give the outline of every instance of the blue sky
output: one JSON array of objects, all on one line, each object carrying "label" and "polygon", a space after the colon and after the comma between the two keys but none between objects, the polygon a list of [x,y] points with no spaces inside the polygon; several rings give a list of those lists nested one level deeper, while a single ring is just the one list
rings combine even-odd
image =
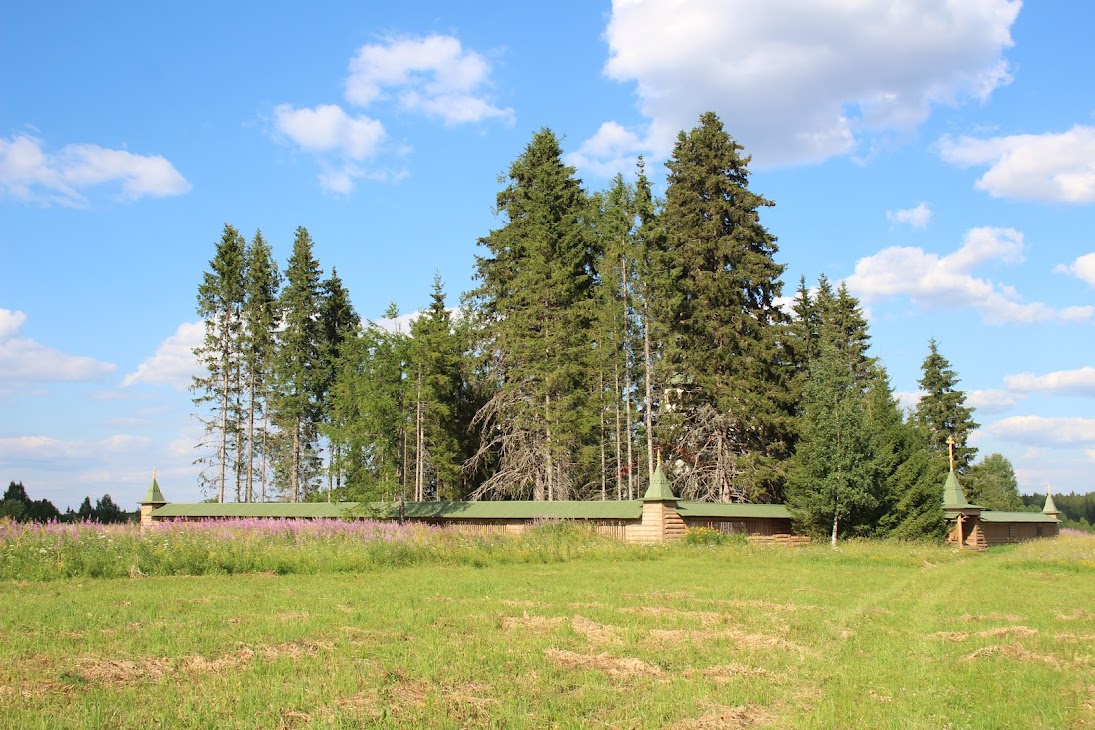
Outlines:
[{"label": "blue sky", "polygon": [[260,227],[284,265],[296,226],[308,227],[325,272],[336,266],[362,316],[375,320],[393,300],[406,313],[425,306],[434,272],[442,274],[452,303],[469,286],[477,240],[499,224],[492,211],[500,176],[540,127],[554,129],[589,190],[604,189],[617,169],[629,175],[640,152],[659,185],[675,135],[712,109],[752,156],[752,188],[777,203],[762,220],[778,238],[788,297],[801,277],[846,280],[869,314],[874,345],[906,405],[915,402],[919,369],[932,336],[958,373],[982,426],[974,440],[984,453],[1002,452],[1016,465],[1022,491],[1091,491],[1095,460],[1095,92],[1090,76],[1095,5],[1083,1],[1031,4],[1002,0],[876,2],[667,0],[500,5],[478,2],[234,4],[22,3],[0,0],[0,480],[22,480],[34,498],[47,497],[63,508],[106,493],[130,508],[146,489],[154,466],[169,500],[199,500],[193,449],[200,431],[186,389],[193,366],[189,351],[202,331],[195,312],[195,290],[226,222],[250,236]]}]

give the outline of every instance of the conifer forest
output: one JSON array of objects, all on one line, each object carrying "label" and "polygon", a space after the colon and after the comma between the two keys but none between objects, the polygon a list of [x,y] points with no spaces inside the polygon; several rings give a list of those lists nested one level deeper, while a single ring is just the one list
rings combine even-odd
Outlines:
[{"label": "conifer forest", "polygon": [[559,139],[549,128],[538,131],[508,169],[496,198],[497,226],[478,239],[473,289],[455,297],[436,276],[425,308],[402,329],[395,303],[380,322],[363,322],[334,266],[324,273],[306,227],[297,228],[290,257],[282,269],[260,231],[250,238],[226,224],[198,288],[197,309],[206,324],[191,393],[205,432],[197,451],[206,496],[220,501],[533,500],[635,499],[641,496],[659,458],[676,494],[694,501],[786,502],[804,531],[845,536],[929,536],[943,533],[940,493],[949,465],[947,439],[955,440],[955,467],[971,499],[998,509],[1022,509],[1011,464],[998,453],[978,462],[968,439],[977,426],[956,374],[935,341],[924,343],[920,402],[909,412],[899,407],[883,363],[871,354],[869,329],[858,300],[840,283],[801,280],[786,296],[777,240],[764,226],[764,210],[775,203],[749,187],[749,157],[713,113],[705,113],[692,130],[680,132],[665,169],[664,197],[658,197],[641,157],[633,175],[618,174],[607,191],[588,191],[565,162]]}]

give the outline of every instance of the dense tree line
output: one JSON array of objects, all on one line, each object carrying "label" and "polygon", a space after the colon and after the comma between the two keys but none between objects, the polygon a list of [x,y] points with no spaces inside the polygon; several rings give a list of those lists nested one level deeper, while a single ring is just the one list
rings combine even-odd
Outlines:
[{"label": "dense tree line", "polygon": [[559,140],[550,129],[539,130],[509,168],[495,202],[500,225],[478,240],[474,287],[452,308],[439,278],[408,332],[392,328],[400,312],[393,303],[381,324],[360,321],[334,268],[325,280],[307,230],[299,228],[283,274],[260,232],[249,242],[227,225],[197,294],[207,336],[196,352],[205,367],[192,386],[207,429],[199,459],[204,485],[218,501],[341,499],[625,499],[640,496],[659,453],[683,499],[787,503],[804,529],[831,535],[931,535],[944,529],[939,495],[949,464],[948,438],[955,441],[955,469],[987,500],[1014,509],[1018,491],[998,477],[1007,460],[996,454],[979,467],[967,438],[977,428],[954,371],[933,340],[922,366],[922,399],[911,414],[901,411],[883,365],[870,354],[868,326],[855,296],[822,276],[813,288],[801,281],[789,313],[778,305],[783,285],[776,240],[760,217],[773,203],[749,188],[749,158],[710,112],[692,130],[680,133],[668,162],[664,200],[655,198],[641,158],[632,183],[618,174],[606,191],[589,192],[564,160]]},{"label": "dense tree line", "polygon": [[0,519],[6,518],[18,522],[78,522],[119,523],[137,520],[138,511],[128,512],[119,507],[107,493],[93,504],[89,497],[85,497],[78,510],[74,511],[68,507],[64,514],[48,499],[31,500],[22,482],[11,481],[0,502]]}]

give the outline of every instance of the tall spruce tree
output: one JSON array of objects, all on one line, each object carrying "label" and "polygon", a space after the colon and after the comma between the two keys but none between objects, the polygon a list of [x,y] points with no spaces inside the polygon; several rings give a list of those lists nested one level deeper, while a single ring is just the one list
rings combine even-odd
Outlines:
[{"label": "tall spruce tree", "polygon": [[[405,450],[407,423],[406,385],[409,363],[409,338],[397,329],[390,330],[371,322],[343,341],[331,401],[331,416],[324,429],[335,448],[332,455],[343,481],[334,489],[339,499],[354,501],[391,500],[403,495],[405,468]],[[397,321],[398,311],[393,303],[384,316],[393,323]]]},{"label": "tall spruce tree", "polygon": [[[326,425],[331,423],[333,392],[342,348],[347,339],[352,338],[360,326],[360,319],[351,302],[349,293],[344,286],[336,268],[332,266],[331,275],[320,285],[320,298],[319,313],[321,337],[319,352],[323,372],[318,399],[320,404],[320,418]],[[338,467],[337,443],[328,438],[328,476],[327,493],[328,499],[333,498],[333,491],[343,477]]]},{"label": "tall spruce tree", "polygon": [[469,424],[461,422],[461,404],[464,388],[463,365],[464,346],[445,303],[446,296],[439,273],[434,278],[430,306],[411,325],[411,375],[413,379],[415,434],[415,500],[463,498],[461,471],[464,460],[470,455],[464,453],[462,432]]},{"label": "tall spruce tree", "polygon": [[669,174],[663,218],[667,237],[667,280],[678,294],[669,309],[672,319],[662,355],[675,380],[691,393],[686,438],[677,438],[677,447],[691,464],[686,473],[682,493],[687,497],[720,501],[779,499],[782,485],[781,461],[789,455],[793,439],[789,383],[791,374],[778,349],[779,326],[786,318],[775,302],[781,291],[783,266],[775,262],[776,240],[760,223],[760,209],[773,204],[748,188],[748,158],[740,154],[742,147],[730,137],[715,114],[703,113],[696,128],[679,136],[668,165]]},{"label": "tall spruce tree", "polygon": [[972,418],[973,409],[965,405],[966,393],[956,388],[960,380],[947,359],[940,354],[935,339],[929,341],[929,354],[922,363],[922,376],[918,383],[924,394],[915,408],[915,419],[927,431],[931,450],[945,460],[949,453],[948,438],[952,437],[956,443],[955,454],[955,468],[961,475],[967,471],[978,449],[968,446],[969,435],[980,426]]},{"label": "tall spruce tree", "polygon": [[665,384],[663,374],[658,368],[664,343],[669,340],[669,330],[680,294],[674,283],[680,271],[675,270],[667,248],[668,242],[659,203],[654,197],[651,184],[646,174],[644,159],[640,156],[637,162],[637,177],[635,185],[635,206],[639,221],[633,245],[636,267],[634,294],[642,342],[642,368],[643,378],[642,421],[645,442],[647,481],[654,474],[656,445],[665,440],[660,435],[656,436],[657,427],[656,418],[662,406],[661,399]]},{"label": "tall spruce tree", "polygon": [[279,430],[278,457],[275,469],[286,498],[293,502],[309,498],[315,490],[320,463],[318,428],[320,417],[320,399],[326,376],[322,360],[321,299],[319,262],[313,257],[313,242],[306,228],[299,227],[296,231],[292,254],[286,269],[286,283],[279,300],[281,319],[273,370],[276,384],[275,397],[272,404],[274,421]]},{"label": "tall spruce tree", "polygon": [[236,436],[241,430],[240,393],[240,377],[242,338],[242,324],[241,313],[245,298],[245,240],[234,227],[226,224],[208,271],[204,273],[197,295],[197,313],[205,322],[205,340],[193,351],[204,372],[195,376],[190,387],[195,405],[209,408],[210,413],[197,416],[204,425],[205,440],[199,447],[213,448],[213,453],[201,456],[195,462],[203,465],[200,475],[204,488],[212,492],[219,502],[224,502],[229,473],[238,474],[236,463],[240,458]]},{"label": "tall spruce tree", "polygon": [[633,499],[636,493],[634,426],[635,384],[633,380],[637,324],[634,307],[634,285],[637,262],[635,241],[639,219],[637,214],[635,189],[618,174],[607,192],[594,194],[596,213],[593,217],[595,233],[599,239],[600,261],[597,267],[597,316],[594,333],[596,365],[599,371],[598,386],[601,416],[599,445],[601,468],[600,491],[602,499],[607,497],[609,471],[613,474],[616,499]]},{"label": "tall spruce tree", "polygon": [[491,355],[491,377],[499,384],[493,398],[476,414],[484,442],[471,466],[486,457],[496,459],[497,469],[476,491],[476,495],[530,496],[536,500],[568,498],[585,481],[576,461],[582,434],[589,430],[590,357],[589,324],[597,254],[585,219],[590,204],[574,169],[564,164],[558,139],[548,128],[536,132],[531,142],[510,167],[507,186],[497,195],[497,210],[505,224],[478,241],[487,253],[476,258],[477,287],[471,296],[481,310],[485,339],[480,348]]},{"label": "tall spruce tree", "polygon": [[265,502],[266,497],[271,436],[268,406],[271,398],[272,364],[276,341],[276,328],[279,322],[278,299],[280,284],[280,275],[270,247],[257,230],[247,250],[245,298],[242,314],[243,326],[243,378],[246,408],[246,453],[245,501],[251,502],[256,500],[255,478],[256,472],[259,479],[257,498]]}]

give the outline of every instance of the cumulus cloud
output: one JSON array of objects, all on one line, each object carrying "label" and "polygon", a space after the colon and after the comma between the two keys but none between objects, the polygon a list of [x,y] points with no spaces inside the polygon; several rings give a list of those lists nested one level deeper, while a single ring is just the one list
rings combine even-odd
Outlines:
[{"label": "cumulus cloud", "polygon": [[1066,396],[1095,396],[1095,367],[1086,366],[1078,369],[1052,372],[1041,376],[1030,373],[1022,373],[1005,377],[1005,384],[1012,390],[1024,392],[1038,392]]},{"label": "cumulus cloud", "polygon": [[149,437],[120,434],[99,440],[66,440],[40,435],[28,435],[9,437],[0,437],[0,463],[18,466],[36,466],[42,468],[66,468],[78,463],[138,452],[148,447],[151,443]]},{"label": "cumulus cloud", "polygon": [[931,219],[932,213],[931,209],[926,202],[922,202],[914,208],[887,212],[887,219],[892,222],[906,224],[916,229],[921,229],[926,228]]},{"label": "cumulus cloud", "polygon": [[1006,390],[975,390],[967,393],[967,405],[980,412],[989,414],[998,413],[1008,410],[1022,400],[1022,396]]},{"label": "cumulus cloud", "polygon": [[859,143],[875,135],[912,130],[929,116],[932,106],[984,99],[1011,78],[1003,52],[1012,45],[1010,30],[1020,8],[1019,0],[972,0],[965,2],[850,3],[839,0],[805,3],[795,0],[753,3],[742,0],[616,0],[604,35],[610,50],[604,73],[618,82],[635,84],[640,110],[647,121],[640,133],[654,157],[666,156],[680,130],[693,128],[700,113],[712,109],[761,165],[818,161],[852,151]]},{"label": "cumulus cloud", "polygon": [[587,170],[603,177],[612,177],[618,172],[628,172],[634,168],[638,155],[642,154],[645,142],[640,136],[615,122],[610,121],[602,124],[594,136],[584,142],[576,152],[568,156],[568,162],[576,167]]},{"label": "cumulus cloud", "polygon": [[[514,117],[513,109],[496,106],[488,99],[491,67],[481,54],[463,48],[459,40],[453,36],[430,35],[426,36],[394,36],[360,47],[350,62],[345,87],[345,100],[352,106],[374,108],[374,115],[393,107],[436,119],[449,126],[497,119],[512,124]],[[324,189],[339,195],[351,194],[358,180],[397,181],[406,176],[406,171],[398,168],[388,169],[377,160],[384,155],[402,155],[410,149],[404,145],[392,146],[387,144],[389,136],[382,120],[362,114],[350,114],[336,103],[301,108],[282,103],[274,108],[274,125],[277,133],[314,156],[320,168],[318,179]]]},{"label": "cumulus cloud", "polygon": [[858,261],[854,272],[846,281],[849,289],[867,303],[904,295],[920,307],[931,309],[968,307],[980,311],[984,320],[990,323],[1035,323],[1049,321],[1089,321],[1095,314],[1095,306],[1075,306],[1057,310],[1043,303],[1026,303],[1012,287],[974,276],[971,271],[980,266],[995,262],[1014,264],[1023,262],[1024,236],[1014,229],[984,227],[969,229],[960,248],[949,255],[941,256],[916,247],[891,247]]},{"label": "cumulus cloud", "polygon": [[381,42],[362,46],[351,61],[345,91],[347,101],[357,106],[366,107],[380,101],[394,100],[403,109],[422,112],[450,125],[496,119],[513,122],[514,110],[496,106],[489,102],[485,92],[489,84],[490,66],[480,54],[464,48],[456,37],[436,34],[422,37],[408,36],[387,37]]},{"label": "cumulus cloud", "polygon": [[175,333],[162,342],[152,356],[140,363],[135,371],[126,375],[122,382],[123,388],[140,383],[170,386],[179,390],[186,390],[192,382],[192,377],[199,372],[199,367],[192,350],[203,342],[205,330],[204,321],[197,322],[180,324]]},{"label": "cumulus cloud", "polygon": [[336,152],[350,159],[361,160],[375,153],[385,134],[382,123],[364,116],[350,117],[338,105],[320,105],[314,108],[295,108],[286,104],[275,107],[275,124],[279,130],[303,149],[315,152]]},{"label": "cumulus cloud", "polygon": [[1049,418],[1034,416],[1015,416],[998,421],[983,428],[987,433],[1000,439],[1038,447],[1065,447],[1079,445],[1095,445],[1095,419],[1077,417]]},{"label": "cumulus cloud", "polygon": [[962,167],[989,166],[987,172],[977,180],[976,187],[994,197],[1017,200],[1071,203],[1095,203],[1095,127],[1078,125],[1066,132],[1001,136],[984,139],[944,136],[939,143],[939,151],[945,161]]},{"label": "cumulus cloud", "polygon": [[898,402],[899,407],[903,410],[914,410],[923,396],[926,395],[926,391],[895,391],[894,396]]},{"label": "cumulus cloud", "polygon": [[26,318],[26,313],[0,308],[0,383],[18,383],[64,381],[74,382],[101,380],[116,371],[116,365],[81,356],[69,355],[41,344],[31,339],[19,336]]},{"label": "cumulus cloud", "polygon": [[42,140],[27,134],[16,134],[9,139],[0,138],[0,192],[21,201],[43,205],[86,206],[89,202],[84,193],[88,188],[108,183],[120,183],[122,199],[132,201],[146,196],[161,197],[183,194],[191,190],[191,185],[165,157],[134,154],[125,150],[111,149],[92,144],[69,144],[53,155],[44,151]]},{"label": "cumulus cloud", "polygon": [[1056,271],[1063,273],[1070,274],[1080,279],[1089,285],[1095,288],[1095,253],[1089,253],[1079,257],[1071,264],[1066,265],[1064,264],[1057,266]]},{"label": "cumulus cloud", "polygon": [[319,180],[324,188],[337,194],[347,194],[353,190],[356,180],[374,173],[359,163],[378,154],[387,135],[382,123],[363,115],[350,116],[338,104],[319,105],[313,108],[296,108],[283,103],[275,108],[275,126],[278,131],[301,148],[315,155],[321,169]]}]

